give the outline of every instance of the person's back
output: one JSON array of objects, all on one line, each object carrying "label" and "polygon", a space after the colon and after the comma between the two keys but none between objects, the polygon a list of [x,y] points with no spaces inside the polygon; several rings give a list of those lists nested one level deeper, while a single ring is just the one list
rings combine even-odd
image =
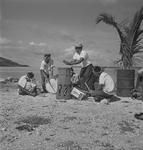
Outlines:
[{"label": "person's back", "polygon": [[99,80],[98,85],[96,81],[96,87],[94,91],[91,90],[90,92],[91,96],[93,96],[96,102],[100,102],[101,100],[105,98],[106,99],[111,102],[111,101],[115,101],[120,100],[119,98],[114,95],[113,95],[112,91],[114,90],[114,82],[111,76],[107,73],[102,70],[101,67],[97,66],[94,66],[93,73],[96,79],[97,77]]},{"label": "person's back", "polygon": [[111,93],[114,89],[114,82],[112,78],[108,73],[104,72],[103,71],[100,75],[99,80],[99,84],[105,85],[103,87],[103,91],[106,93]]},{"label": "person's back", "polygon": [[18,82],[18,85],[24,88],[26,84],[27,80],[26,79],[26,75],[22,75],[24,76],[21,76]]}]

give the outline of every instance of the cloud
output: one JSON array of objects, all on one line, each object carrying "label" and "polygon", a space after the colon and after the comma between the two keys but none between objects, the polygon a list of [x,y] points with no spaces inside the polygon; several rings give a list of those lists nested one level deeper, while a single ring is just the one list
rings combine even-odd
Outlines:
[{"label": "cloud", "polygon": [[40,42],[39,45],[40,46],[47,46],[47,44],[45,43]]},{"label": "cloud", "polygon": [[38,43],[36,43],[32,41],[32,42],[29,43],[29,45],[34,46],[47,46],[47,44],[42,42]]},{"label": "cloud", "polygon": [[22,43],[24,42],[20,40],[18,41],[13,41],[3,37],[0,37],[0,42],[1,48],[6,49],[12,49],[19,50],[23,50],[27,47]]},{"label": "cloud", "polygon": [[11,41],[5,38],[0,37],[0,44],[7,44],[11,43]]},{"label": "cloud", "polygon": [[74,46],[72,46],[64,50],[65,52],[69,53],[74,52],[75,48],[74,50]]},{"label": "cloud", "polygon": [[95,65],[108,66],[113,66],[114,61],[117,60],[117,54],[116,56],[114,52],[110,53],[112,52],[109,53],[106,49],[98,48],[93,48],[95,49],[87,50],[86,50],[88,53],[90,61]]},{"label": "cloud", "polygon": [[18,43],[19,44],[23,44],[23,41],[19,40]]},{"label": "cloud", "polygon": [[99,0],[101,3],[106,5],[107,4],[113,4],[117,2],[119,0]]},{"label": "cloud", "polygon": [[73,34],[66,30],[60,30],[60,33],[59,33],[63,40],[65,40],[71,42],[75,42],[76,40],[75,34],[74,36]]},{"label": "cloud", "polygon": [[74,46],[72,46],[64,50],[64,55],[67,56],[68,56],[73,54],[75,50]]},{"label": "cloud", "polygon": [[0,21],[2,21],[2,17],[1,12],[0,10]]}]

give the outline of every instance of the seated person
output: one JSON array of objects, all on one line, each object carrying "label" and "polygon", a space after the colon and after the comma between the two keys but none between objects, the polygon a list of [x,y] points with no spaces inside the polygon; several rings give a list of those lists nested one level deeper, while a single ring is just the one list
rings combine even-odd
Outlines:
[{"label": "seated person", "polygon": [[114,89],[114,82],[110,75],[105,72],[100,68],[102,67],[96,66],[93,68],[93,73],[96,79],[97,78],[99,79],[98,83],[98,87],[96,82],[95,81],[96,86],[95,90],[89,90],[89,93],[92,94],[90,95],[94,97],[95,101],[100,102],[101,100],[105,98],[109,100],[109,102],[114,101],[120,100],[120,99],[112,94],[112,93]]},{"label": "seated person", "polygon": [[34,76],[33,72],[29,72],[25,75],[24,75],[19,79],[18,84],[18,91],[19,95],[27,95],[36,96],[37,94],[37,86],[35,82],[34,84]]}]

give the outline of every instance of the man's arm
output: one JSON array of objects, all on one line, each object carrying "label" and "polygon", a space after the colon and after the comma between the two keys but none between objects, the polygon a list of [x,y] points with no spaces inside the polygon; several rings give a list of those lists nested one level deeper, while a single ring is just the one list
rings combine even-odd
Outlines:
[{"label": "man's arm", "polygon": [[84,58],[80,58],[80,60],[76,60],[74,59],[70,61],[64,60],[62,61],[67,65],[75,65],[79,64],[84,61]]},{"label": "man's arm", "polygon": [[45,68],[46,68],[45,63],[46,62],[42,61],[40,69],[44,75],[44,76],[49,78],[49,74],[47,72]]},{"label": "man's arm", "polygon": [[49,73],[48,73],[44,70],[42,68],[41,72],[42,71],[45,77],[49,78]]}]

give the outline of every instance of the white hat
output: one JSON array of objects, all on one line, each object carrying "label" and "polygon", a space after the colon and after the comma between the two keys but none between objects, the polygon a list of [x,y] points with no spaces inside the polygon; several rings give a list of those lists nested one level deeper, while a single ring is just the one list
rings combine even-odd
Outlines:
[{"label": "white hat", "polygon": [[82,48],[83,47],[82,43],[78,43],[80,44],[76,44],[75,47],[76,48]]}]

